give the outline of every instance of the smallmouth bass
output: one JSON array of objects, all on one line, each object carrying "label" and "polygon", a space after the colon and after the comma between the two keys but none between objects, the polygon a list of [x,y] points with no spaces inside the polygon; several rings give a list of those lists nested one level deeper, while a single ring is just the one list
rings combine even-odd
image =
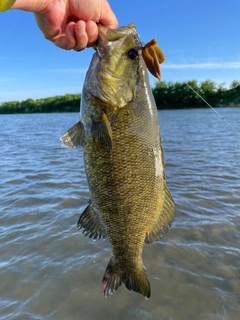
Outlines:
[{"label": "smallmouth bass", "polygon": [[89,204],[79,218],[78,227],[86,235],[95,239],[108,237],[112,251],[112,255],[103,278],[103,286],[104,296],[111,295],[123,282],[127,289],[141,293],[145,297],[150,298],[150,286],[142,260],[143,243],[152,243],[159,239],[166,232],[174,217],[174,202],[166,185],[163,150],[161,141],[157,110],[148,79],[148,73],[147,69],[159,79],[160,73],[159,63],[164,62],[164,55],[154,39],[145,46],[140,42],[134,23],[114,30],[105,28],[99,24],[99,37],[94,55],[86,76],[82,93],[80,121],[71,128],[61,137],[61,141],[68,147],[83,146],[85,168],[90,192]]}]

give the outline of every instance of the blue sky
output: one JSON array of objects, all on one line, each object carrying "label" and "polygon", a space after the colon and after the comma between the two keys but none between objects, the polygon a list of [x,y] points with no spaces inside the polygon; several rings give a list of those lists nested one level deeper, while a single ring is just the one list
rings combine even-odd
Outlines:
[{"label": "blue sky", "polygon": [[[166,56],[166,61],[162,66],[162,81],[181,81],[195,79],[200,82],[209,79],[219,83],[225,82],[227,86],[235,79],[240,81],[240,0],[203,0],[199,1],[185,0],[150,0],[146,1],[108,0],[118,19],[120,26],[133,22],[137,25],[137,29],[142,41],[146,42],[155,37]],[[69,93],[81,93],[85,74],[93,53],[93,49],[87,49],[82,52],[66,51],[57,48],[50,42],[44,39],[35,22],[33,14],[19,11],[13,10],[6,13],[0,13],[0,33],[1,37],[0,48],[0,102],[15,100],[24,100],[28,98],[34,99]],[[154,87],[156,81],[151,76],[151,82]]]}]

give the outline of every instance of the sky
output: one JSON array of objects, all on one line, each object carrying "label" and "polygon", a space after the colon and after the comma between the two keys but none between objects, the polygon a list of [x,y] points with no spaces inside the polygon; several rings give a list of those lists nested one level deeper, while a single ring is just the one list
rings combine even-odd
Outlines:
[{"label": "sky", "polygon": [[[134,22],[142,41],[146,43],[154,37],[165,54],[167,60],[161,65],[162,81],[183,81],[195,79],[199,82],[209,79],[219,84],[224,83],[227,88],[233,80],[240,80],[240,0],[164,0],[133,1],[125,0],[108,0],[121,26]],[[34,14],[16,10],[11,10],[5,13],[0,13],[0,102],[41,98],[69,93],[81,93],[85,75],[91,60],[93,49],[89,48],[81,52],[67,51],[58,48],[45,39],[35,23]],[[156,80],[150,76],[151,85],[155,86]]]}]

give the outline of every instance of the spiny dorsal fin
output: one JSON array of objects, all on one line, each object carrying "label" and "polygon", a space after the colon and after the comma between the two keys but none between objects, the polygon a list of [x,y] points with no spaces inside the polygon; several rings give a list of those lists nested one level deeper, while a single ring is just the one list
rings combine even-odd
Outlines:
[{"label": "spiny dorsal fin", "polygon": [[61,136],[60,141],[67,147],[71,148],[78,147],[82,146],[83,140],[84,131],[83,128],[83,124],[79,121],[69,129],[66,133]]},{"label": "spiny dorsal fin", "polygon": [[169,227],[170,227],[174,217],[174,202],[170,192],[167,187],[165,182],[164,181],[163,202],[159,213],[159,217],[156,223],[153,227],[151,231],[146,233],[145,243],[149,244],[154,242],[160,239],[167,231]]},{"label": "spiny dorsal fin", "polygon": [[91,201],[89,201],[89,204],[85,209],[78,220],[77,227],[78,230],[82,230],[85,236],[89,236],[89,238],[97,239],[105,238],[107,235],[106,231],[100,220],[98,215],[95,211]]}]

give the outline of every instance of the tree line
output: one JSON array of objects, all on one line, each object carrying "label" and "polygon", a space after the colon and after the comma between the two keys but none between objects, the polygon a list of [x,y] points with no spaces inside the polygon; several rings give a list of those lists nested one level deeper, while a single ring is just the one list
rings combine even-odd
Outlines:
[{"label": "tree line", "polygon": [[[195,80],[190,80],[185,82],[158,82],[152,90],[158,109],[185,108],[192,108],[207,107],[206,103],[200,98],[200,96],[212,106],[214,107],[229,106],[240,106],[240,82],[236,80],[232,82],[229,89],[225,89],[224,84],[217,84],[211,80],[207,80],[200,83]],[[18,101],[13,101],[0,103],[0,114],[19,113],[38,113],[61,112],[78,112],[80,104],[81,96],[80,94],[67,94],[63,96],[55,96],[47,98],[37,99],[28,99],[20,102]]]},{"label": "tree line", "polygon": [[17,101],[12,101],[0,103],[0,114],[6,114],[29,113],[39,113],[62,112],[75,112],[79,111],[79,108],[81,96],[80,94],[67,94],[63,96],[55,96],[47,98],[37,99],[35,100],[30,98],[21,102]]},{"label": "tree line", "polygon": [[236,80],[233,81],[230,86],[229,89],[225,88],[224,84],[217,84],[211,80],[207,80],[199,83],[195,80],[191,80],[184,82],[158,82],[152,90],[157,105],[159,109],[182,108],[198,108],[207,107],[207,104],[203,100],[207,101],[210,105],[214,107],[233,106],[240,106],[240,82]]}]

